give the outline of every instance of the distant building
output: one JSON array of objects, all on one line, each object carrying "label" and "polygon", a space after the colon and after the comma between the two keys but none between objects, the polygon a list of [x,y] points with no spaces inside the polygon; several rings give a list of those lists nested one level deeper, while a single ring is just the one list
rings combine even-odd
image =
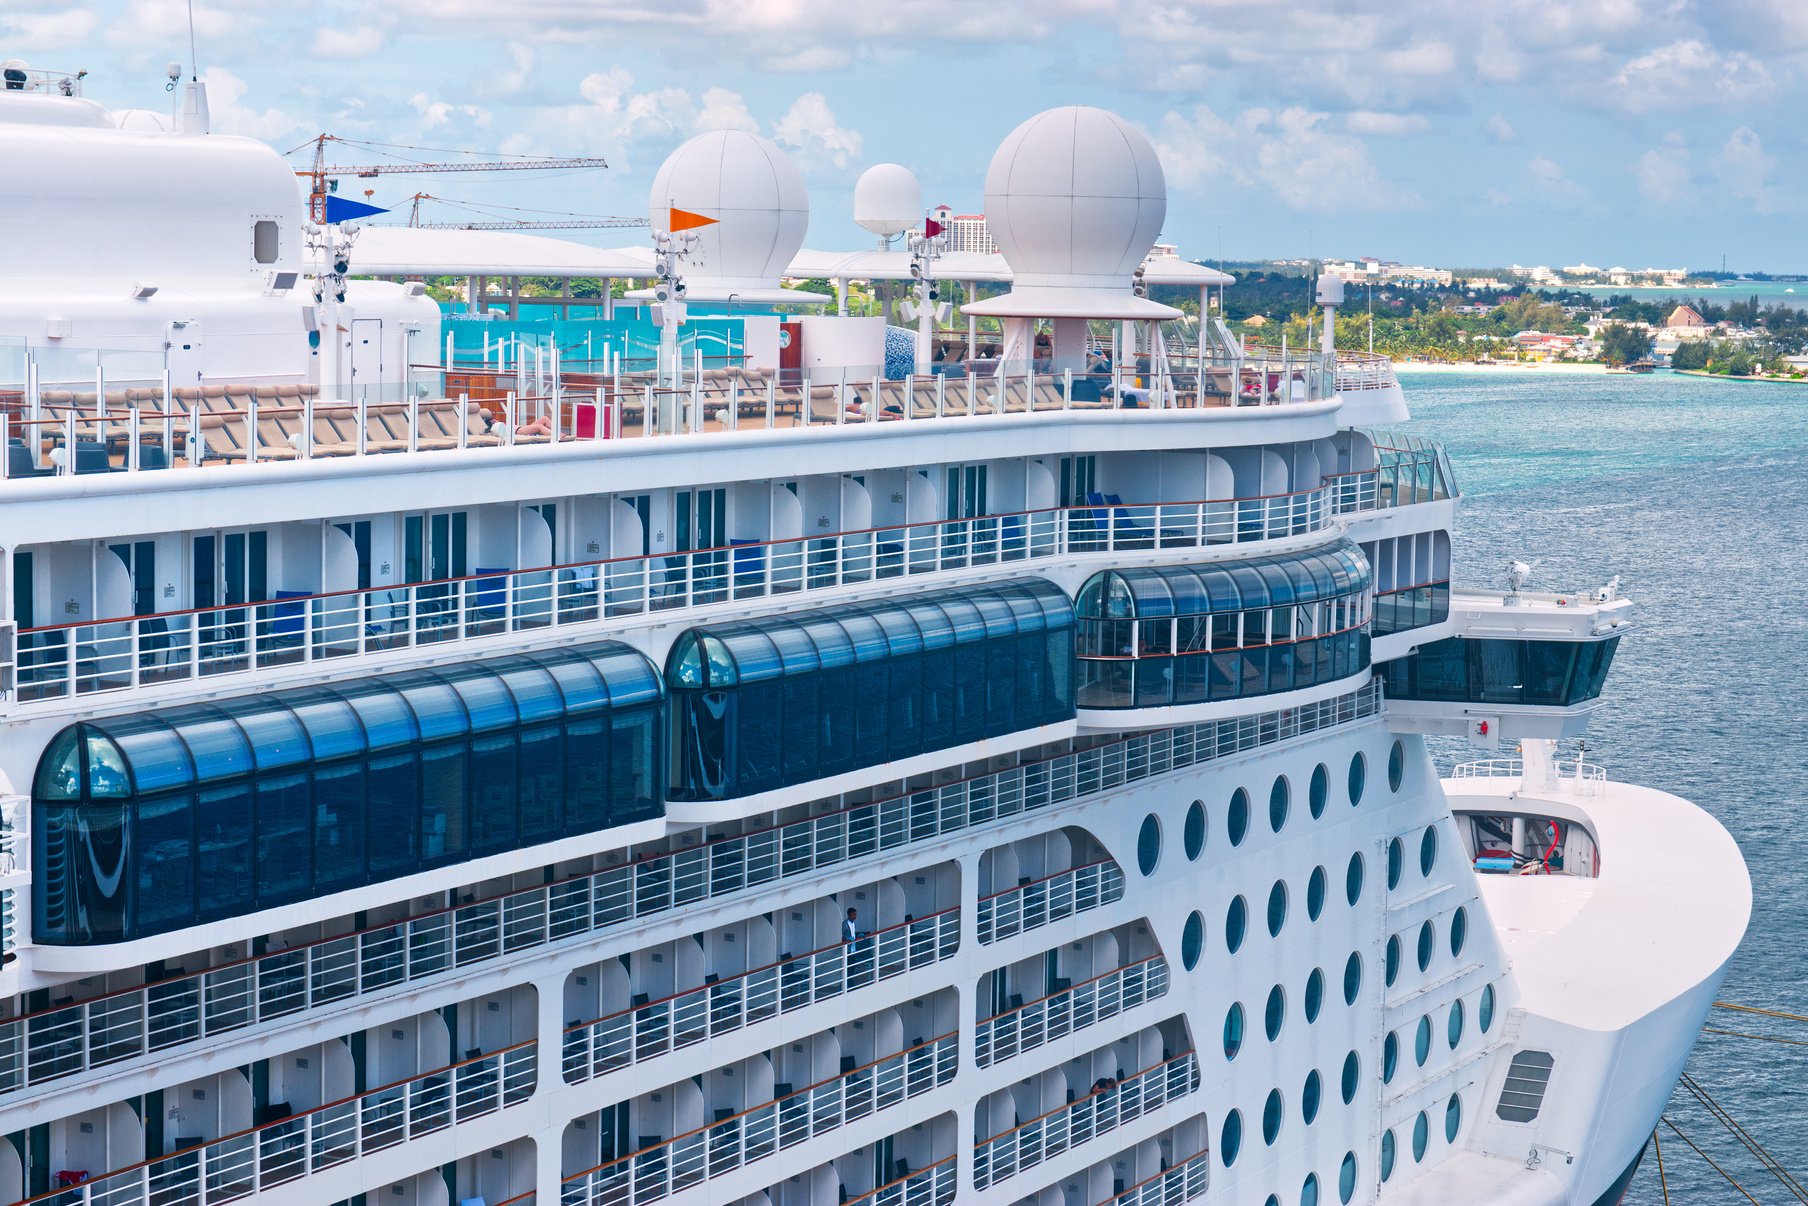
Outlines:
[{"label": "distant building", "polygon": [[1671,329],[1697,328],[1705,329],[1708,325],[1703,317],[1690,306],[1678,304],[1664,322],[1665,327]]},{"label": "distant building", "polygon": [[1388,284],[1410,287],[1449,287],[1453,281],[1452,272],[1447,269],[1403,265],[1396,261],[1382,261],[1369,256],[1357,260],[1329,261],[1324,264],[1323,271],[1339,278],[1347,284]]},{"label": "distant building", "polygon": [[997,249],[990,233],[984,214],[956,214],[946,205],[936,206],[932,213],[933,218],[947,229],[949,240],[949,250],[959,252],[972,252],[978,254],[995,254]]}]

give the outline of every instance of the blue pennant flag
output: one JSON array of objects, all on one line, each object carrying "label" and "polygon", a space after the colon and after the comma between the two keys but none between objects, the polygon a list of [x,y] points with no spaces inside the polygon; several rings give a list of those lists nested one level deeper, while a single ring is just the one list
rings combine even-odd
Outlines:
[{"label": "blue pennant flag", "polygon": [[386,209],[368,204],[331,195],[325,197],[325,220],[329,224],[352,220],[390,212]]}]

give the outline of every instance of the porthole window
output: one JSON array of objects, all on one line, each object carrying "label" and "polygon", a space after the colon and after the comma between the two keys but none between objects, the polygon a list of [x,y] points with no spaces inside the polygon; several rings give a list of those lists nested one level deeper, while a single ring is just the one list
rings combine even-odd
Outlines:
[{"label": "porthole window", "polygon": [[1271,888],[1267,904],[1267,926],[1271,937],[1278,937],[1285,924],[1288,905],[1288,894],[1284,881],[1276,881]]},{"label": "porthole window", "polygon": [[1461,1101],[1458,1095],[1453,1094],[1448,1101],[1445,1116],[1445,1132],[1447,1142],[1454,1143],[1460,1130],[1462,1111]]},{"label": "porthole window", "polygon": [[1415,1032],[1415,1060],[1417,1065],[1422,1067],[1428,1059],[1431,1047],[1431,1023],[1428,1015],[1422,1015]]},{"label": "porthole window", "polygon": [[1195,968],[1201,956],[1204,937],[1204,925],[1202,915],[1197,911],[1190,913],[1184,924],[1182,939],[1182,958],[1185,969],[1190,971]]},{"label": "porthole window", "polygon": [[1321,969],[1314,968],[1307,978],[1303,1000],[1303,1010],[1306,1021],[1309,1025],[1315,1022],[1322,1008],[1324,988],[1324,975]]},{"label": "porthole window", "polygon": [[1319,1206],[1320,1197],[1319,1182],[1315,1174],[1308,1174],[1302,1187],[1300,1198],[1300,1206]]},{"label": "porthole window", "polygon": [[1449,1047],[1453,1050],[1457,1048],[1462,1038],[1464,1027],[1464,1006],[1460,999],[1453,1002],[1450,1008],[1447,1023],[1447,1039]]},{"label": "porthole window", "polygon": [[1301,1105],[1302,1119],[1305,1125],[1310,1125],[1314,1122],[1321,1103],[1322,1093],[1322,1081],[1318,1070],[1313,1070],[1308,1074],[1302,1087]]},{"label": "porthole window", "polygon": [[1383,1059],[1383,1084],[1390,1084],[1397,1070],[1399,1047],[1397,1032],[1389,1032],[1384,1040]]},{"label": "porthole window", "polygon": [[1360,853],[1352,854],[1346,873],[1346,899],[1353,908],[1360,899],[1364,885],[1365,871],[1365,861]]},{"label": "porthole window", "polygon": [[1449,944],[1452,957],[1459,957],[1466,943],[1467,921],[1466,907],[1458,907],[1453,913],[1450,925]]},{"label": "porthole window", "polygon": [[1366,779],[1366,760],[1363,754],[1359,752],[1352,756],[1348,774],[1348,794],[1351,807],[1359,805],[1363,795]]},{"label": "porthole window", "polygon": [[1280,1206],[1280,1200],[1277,1194],[1270,1193],[1265,1201],[1264,1206]]},{"label": "porthole window", "polygon": [[1422,836],[1419,855],[1419,859],[1422,876],[1429,877],[1435,864],[1438,846],[1436,829],[1432,827],[1427,827]]},{"label": "porthole window", "polygon": [[1322,913],[1325,900],[1327,876],[1323,865],[1314,868],[1308,879],[1307,898],[1308,918],[1312,921],[1316,922]]},{"label": "porthole window", "polygon": [[1391,988],[1397,980],[1401,955],[1401,947],[1398,935],[1391,935],[1386,944],[1384,957],[1385,985]]},{"label": "porthole window", "polygon": [[1309,781],[1308,805],[1311,817],[1316,820],[1323,816],[1328,798],[1328,770],[1324,764],[1320,763],[1314,769]]},{"label": "porthole window", "polygon": [[1352,1201],[1356,1189],[1358,1174],[1357,1160],[1353,1152],[1347,1152],[1340,1165],[1339,1176],[1339,1201],[1346,1205]]},{"label": "porthole window", "polygon": [[1225,929],[1225,938],[1227,949],[1233,955],[1240,949],[1245,936],[1247,920],[1247,906],[1244,898],[1240,895],[1233,898],[1227,910]]},{"label": "porthole window", "polygon": [[1428,920],[1422,924],[1418,937],[1416,954],[1418,969],[1422,972],[1427,970],[1435,949],[1435,930],[1432,922]]},{"label": "porthole window", "polygon": [[1227,1061],[1233,1060],[1240,1050],[1244,1035],[1245,1025],[1244,1009],[1240,1003],[1233,1003],[1227,1011],[1223,1029],[1223,1048]]},{"label": "porthole window", "polygon": [[1413,1129],[1412,1145],[1413,1157],[1416,1162],[1422,1161],[1427,1150],[1429,1135],[1429,1128],[1428,1117],[1422,1110],[1415,1119]]},{"label": "porthole window", "polygon": [[1205,809],[1202,801],[1194,800],[1189,808],[1183,825],[1183,842],[1186,856],[1189,861],[1197,861],[1204,848],[1207,835],[1207,821]]},{"label": "porthole window", "polygon": [[1391,1177],[1394,1168],[1397,1152],[1397,1142],[1393,1131],[1389,1128],[1382,1137],[1380,1148],[1380,1177],[1383,1182],[1388,1181]]},{"label": "porthole window", "polygon": [[276,263],[279,255],[280,231],[279,225],[275,220],[261,219],[253,222],[253,254],[256,264],[267,265]]},{"label": "porthole window", "polygon": [[1403,782],[1405,762],[1403,743],[1396,738],[1391,747],[1388,758],[1387,774],[1390,791],[1398,793]]},{"label": "porthole window", "polygon": [[1347,1105],[1352,1103],[1357,1091],[1360,1075],[1360,1058],[1356,1051],[1351,1051],[1346,1056],[1342,1069],[1340,1086],[1343,1103]]},{"label": "porthole window", "polygon": [[1249,814],[1249,799],[1245,789],[1239,787],[1233,794],[1228,805],[1226,818],[1228,839],[1233,847],[1240,845],[1247,833]]},{"label": "porthole window", "polygon": [[1391,840],[1387,848],[1387,887],[1389,891],[1395,890],[1398,886],[1402,874],[1403,858],[1403,846],[1401,840],[1397,837]]},{"label": "porthole window", "polygon": [[1269,821],[1273,832],[1280,833],[1286,823],[1290,806],[1290,786],[1285,776],[1277,776],[1271,789],[1269,804]]},{"label": "porthole window", "polygon": [[1161,850],[1161,831],[1159,822],[1155,815],[1149,814],[1142,823],[1137,840],[1137,858],[1140,871],[1146,877],[1154,872],[1158,864]]},{"label": "porthole window", "polygon": [[1277,1040],[1285,1021],[1285,995],[1282,987],[1276,984],[1268,995],[1265,1007],[1265,1033],[1270,1042]]},{"label": "porthole window", "polygon": [[1363,965],[1359,953],[1353,952],[1346,962],[1343,979],[1343,992],[1346,1005],[1354,1005],[1361,986]]},{"label": "porthole window", "polygon": [[1283,1119],[1284,1104],[1281,1093],[1276,1089],[1270,1091],[1265,1101],[1262,1119],[1262,1131],[1265,1144],[1272,1146],[1278,1137]]},{"label": "porthole window", "polygon": [[1240,1147],[1242,1136],[1242,1120],[1239,1112],[1234,1109],[1227,1113],[1221,1128],[1220,1154],[1224,1167],[1229,1168],[1235,1163]]},{"label": "porthole window", "polygon": [[1484,1034],[1490,1030],[1495,1008],[1495,995],[1492,985],[1486,985],[1481,992],[1478,1007],[1478,1026]]}]

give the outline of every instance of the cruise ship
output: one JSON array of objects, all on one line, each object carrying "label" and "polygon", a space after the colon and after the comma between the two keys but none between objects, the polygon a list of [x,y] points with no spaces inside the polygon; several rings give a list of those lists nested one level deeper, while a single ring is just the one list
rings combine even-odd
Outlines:
[{"label": "cruise ship", "polygon": [[[1450,560],[1458,482],[1441,447],[1406,433],[1407,403],[1386,359],[1334,347],[1335,279],[1319,280],[1323,338],[1258,347],[1222,322],[1222,274],[1150,252],[1168,212],[1160,157],[1135,125],[1094,107],[1034,114],[1005,136],[982,181],[997,257],[945,249],[907,172],[888,164],[863,176],[855,217],[883,246],[848,257],[805,250],[809,197],[785,151],[752,133],[708,133],[675,148],[651,190],[649,243],[612,252],[512,233],[391,230],[312,220],[291,164],[261,142],[211,132],[204,84],[174,80],[171,111],[111,111],[82,96],[81,77],[8,63],[0,107],[6,290],[0,296],[0,817],[0,1205],[943,1206],[1615,1204],[1626,1191],[1750,914],[1750,882],[1729,834],[1692,802],[1615,780],[1574,752],[1632,616],[1619,590],[1457,589]],[[508,321],[471,281],[472,314],[441,309],[420,277],[602,273],[641,285],[589,317]],[[876,282],[892,318],[847,313],[847,281]],[[1197,316],[1159,302],[1162,284],[1199,289]],[[1442,778],[1426,739],[1474,754]],[[833,278],[841,298],[785,288],[797,275]]]}]

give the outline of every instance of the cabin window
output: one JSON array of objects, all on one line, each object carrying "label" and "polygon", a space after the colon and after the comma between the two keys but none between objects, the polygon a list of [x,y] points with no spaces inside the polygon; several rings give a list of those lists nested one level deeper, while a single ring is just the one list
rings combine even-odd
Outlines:
[{"label": "cabin window", "polygon": [[277,263],[279,248],[279,227],[276,221],[265,219],[254,221],[252,231],[254,260],[262,266]]}]

